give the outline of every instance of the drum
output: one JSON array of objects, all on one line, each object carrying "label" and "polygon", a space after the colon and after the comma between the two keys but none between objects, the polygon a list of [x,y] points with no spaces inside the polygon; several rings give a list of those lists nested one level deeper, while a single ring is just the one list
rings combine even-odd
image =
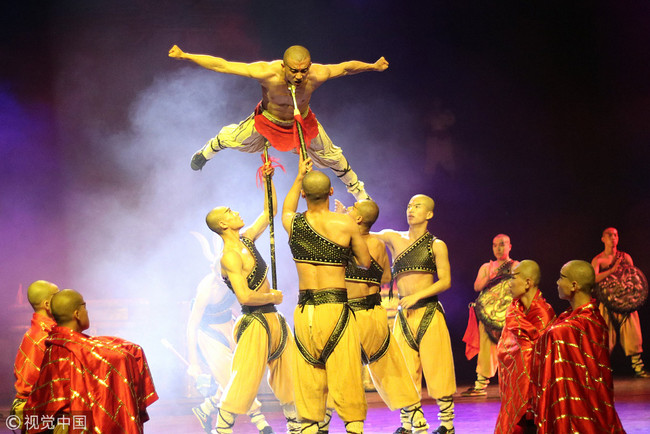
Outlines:
[{"label": "drum", "polygon": [[478,320],[482,322],[490,338],[494,343],[498,343],[503,328],[505,324],[506,311],[508,306],[512,301],[512,296],[508,287],[508,278],[503,278],[497,283],[481,291],[474,304],[475,312]]},{"label": "drum", "polygon": [[637,267],[631,266],[624,266],[606,278],[595,286],[594,293],[595,298],[613,312],[625,314],[638,310],[646,302],[648,295],[648,285],[646,277]]}]

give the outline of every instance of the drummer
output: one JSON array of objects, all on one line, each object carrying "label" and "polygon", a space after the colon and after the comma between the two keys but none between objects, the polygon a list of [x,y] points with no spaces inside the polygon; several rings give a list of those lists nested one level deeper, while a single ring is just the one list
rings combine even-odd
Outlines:
[{"label": "drummer", "polygon": [[[609,328],[609,348],[611,353],[616,343],[616,328],[618,328],[621,346],[630,358],[635,377],[642,378],[650,378],[650,373],[645,370],[643,361],[641,357],[643,351],[642,346],[642,336],[638,312],[634,311],[628,314],[621,314],[612,311],[601,302],[599,309]],[[617,278],[625,267],[633,267],[633,261],[630,255],[619,250],[617,246],[619,239],[617,228],[609,227],[603,231],[601,239],[604,245],[604,250],[595,257],[591,262],[596,274],[595,280],[597,284],[609,277]]]},{"label": "drummer", "polygon": [[[508,289],[502,283],[510,276],[511,270],[520,263],[511,259],[509,255],[512,247],[509,236],[505,234],[498,234],[493,238],[492,248],[495,259],[483,264],[479,270],[474,285],[475,292],[487,291],[499,285],[503,286],[503,295],[500,299],[505,302],[503,312],[505,318],[505,310],[512,299]],[[476,373],[477,377],[474,385],[461,393],[461,396],[468,397],[487,396],[487,387],[491,379],[496,373],[498,365],[497,354],[497,345],[499,332],[497,336],[487,330],[483,320],[496,320],[496,318],[486,318],[479,315],[478,332],[478,352]],[[468,324],[468,331],[476,327],[476,322],[471,315]],[[466,353],[469,360],[477,353]],[[466,333],[465,342],[468,335],[477,335],[474,333]],[[484,315],[488,315],[492,312],[486,311]],[[502,299],[507,296],[507,300]]]}]

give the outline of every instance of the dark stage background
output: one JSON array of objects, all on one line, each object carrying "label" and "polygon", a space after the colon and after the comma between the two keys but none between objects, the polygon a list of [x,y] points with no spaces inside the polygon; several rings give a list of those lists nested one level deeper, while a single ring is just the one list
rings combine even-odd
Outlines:
[{"label": "dark stage background", "polygon": [[[145,1],[54,1],[2,4],[0,53],[0,292],[5,304],[1,317],[0,396],[8,405],[12,394],[14,354],[31,315],[23,291],[32,280],[47,279],[82,292],[89,303],[93,333],[119,335],[143,344],[162,397],[174,397],[185,382],[183,363],[160,341],[165,338],[183,355],[185,321],[197,283],[210,269],[191,230],[210,237],[202,218],[215,205],[228,204],[250,222],[261,212],[263,192],[255,186],[254,171],[260,164],[260,156],[224,151],[199,173],[189,170],[189,157],[224,125],[245,119],[261,96],[253,80],[217,74],[166,56],[173,43],[189,52],[211,54],[245,62],[279,58],[289,44],[307,45],[315,62],[332,63],[353,59],[373,62],[382,55],[390,62],[389,70],[333,80],[317,91],[311,105],[330,136],[342,149],[382,210],[375,228],[406,229],[405,207],[412,194],[427,193],[437,201],[430,230],[448,244],[452,269],[452,288],[442,296],[454,344],[458,381],[468,383],[474,378],[475,361],[465,361],[461,342],[478,267],[492,257],[491,240],[500,231],[512,236],[512,258],[537,260],[543,269],[542,291],[559,312],[568,306],[557,298],[555,282],[563,262],[578,258],[589,260],[601,250],[600,232],[609,225],[619,228],[621,249],[630,253],[639,267],[650,274],[649,130],[650,106],[650,6],[647,2],[565,1],[462,1],[397,2],[377,0],[259,2],[247,0]],[[297,290],[295,269],[277,218],[279,287],[287,292],[281,309],[290,320]],[[274,152],[288,170],[276,172],[277,193],[283,198],[295,175],[296,156]],[[619,347],[613,356],[617,374],[631,374]],[[354,200],[334,178],[335,197],[349,205]],[[646,337],[650,335],[648,306],[640,311]],[[257,244],[268,259],[268,236]]]}]

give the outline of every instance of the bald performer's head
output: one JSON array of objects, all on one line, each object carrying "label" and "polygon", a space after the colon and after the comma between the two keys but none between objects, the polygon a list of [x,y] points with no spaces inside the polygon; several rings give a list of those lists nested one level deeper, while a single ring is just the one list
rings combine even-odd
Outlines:
[{"label": "bald performer's head", "polygon": [[560,272],[560,277],[557,282],[559,298],[570,302],[572,307],[575,308],[590,301],[592,289],[595,284],[595,272],[590,263],[580,260],[573,260],[566,263],[562,268]]},{"label": "bald performer's head", "polygon": [[426,224],[433,216],[434,202],[432,198],[423,194],[419,194],[412,197],[409,202],[407,208],[407,219],[409,226],[421,224]]},{"label": "bald performer's head", "polygon": [[595,271],[590,263],[582,260],[572,260],[565,264],[561,272],[563,274],[571,281],[576,282],[577,286],[581,292],[591,294],[592,289],[595,284]]},{"label": "bald performer's head", "polygon": [[35,312],[51,316],[50,309],[50,302],[53,295],[59,291],[58,286],[48,281],[42,280],[37,280],[29,285],[27,292],[28,300]]},{"label": "bald performer's head", "polygon": [[316,170],[312,170],[305,175],[302,182],[302,190],[305,198],[308,203],[312,203],[314,204],[321,203],[327,200],[332,193],[331,185],[329,177],[322,172]]},{"label": "bald performer's head", "polygon": [[372,199],[367,199],[356,202],[353,207],[354,211],[357,215],[361,217],[361,220],[360,224],[364,226],[368,229],[370,229],[377,219],[379,215],[379,210],[378,206]]},{"label": "bald performer's head", "polygon": [[537,263],[531,260],[522,260],[512,271],[512,278],[508,281],[508,286],[511,294],[514,299],[520,299],[527,308],[530,304],[538,289],[541,277],[540,269]]},{"label": "bald performer's head", "polygon": [[217,234],[221,234],[224,230],[221,227],[220,223],[224,217],[228,207],[216,207],[209,212],[206,217],[206,223],[209,228]]},{"label": "bald performer's head", "polygon": [[230,228],[237,230],[244,226],[244,222],[238,213],[227,207],[216,207],[209,212],[206,217],[206,223],[209,228],[217,234],[222,235],[224,231]]},{"label": "bald performer's head", "polygon": [[82,331],[87,329],[90,324],[86,308],[86,304],[81,294],[74,290],[70,289],[64,289],[53,296],[51,302],[52,315],[59,326],[70,328],[76,331]]},{"label": "bald performer's head", "polygon": [[435,204],[433,199],[430,197],[426,195],[422,194],[418,194],[414,196],[410,200],[409,204],[413,203],[417,203],[422,205],[425,209],[427,211],[433,212]]},{"label": "bald performer's head", "polygon": [[294,45],[285,50],[283,57],[284,65],[291,61],[296,62],[311,61],[310,53],[305,47],[298,45]]},{"label": "bald performer's head", "polygon": [[541,273],[539,265],[535,261],[526,259],[522,261],[515,267],[514,272],[520,273],[526,279],[530,279],[535,286],[539,286],[541,278]]}]

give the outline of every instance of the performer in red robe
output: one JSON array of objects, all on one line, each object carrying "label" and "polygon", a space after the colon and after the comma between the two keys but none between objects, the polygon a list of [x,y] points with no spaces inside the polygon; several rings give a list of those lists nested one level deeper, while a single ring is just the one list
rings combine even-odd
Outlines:
[{"label": "performer in red robe", "polygon": [[614,406],[612,370],[610,366],[607,327],[591,294],[595,279],[594,269],[588,262],[575,260],[569,262],[562,267],[557,285],[559,297],[570,302],[572,308],[561,314],[539,339],[535,346],[533,358],[533,410],[535,414],[535,423],[540,433],[598,432],[619,433],[624,431]]},{"label": "performer in red robe", "polygon": [[532,413],[528,413],[530,406],[531,365],[533,346],[541,334],[555,318],[554,310],[545,300],[539,288],[541,274],[537,262],[526,259],[514,268],[508,285],[514,301],[507,307],[505,325],[496,349],[499,366],[499,382],[501,405],[494,433],[519,433],[526,432],[526,428],[532,428],[533,420]]},{"label": "performer in red robe", "polygon": [[144,353],[139,346],[119,338],[109,337],[91,337],[81,332],[89,327],[88,313],[82,296],[74,290],[63,290],[52,298],[51,305],[53,315],[57,323],[46,342],[47,347],[39,378],[25,406],[25,427],[28,433],[36,433],[46,431],[57,425],[69,425],[70,432],[143,433],[143,423],[149,419],[146,407],[158,399]]},{"label": "performer in red robe", "polygon": [[34,310],[30,327],[23,338],[16,356],[14,366],[15,386],[16,394],[11,413],[17,415],[22,419],[22,411],[26,400],[39,376],[41,363],[45,352],[45,340],[56,323],[52,317],[50,309],[50,301],[52,297],[59,289],[55,284],[41,279],[30,284],[27,291],[28,300]]}]

